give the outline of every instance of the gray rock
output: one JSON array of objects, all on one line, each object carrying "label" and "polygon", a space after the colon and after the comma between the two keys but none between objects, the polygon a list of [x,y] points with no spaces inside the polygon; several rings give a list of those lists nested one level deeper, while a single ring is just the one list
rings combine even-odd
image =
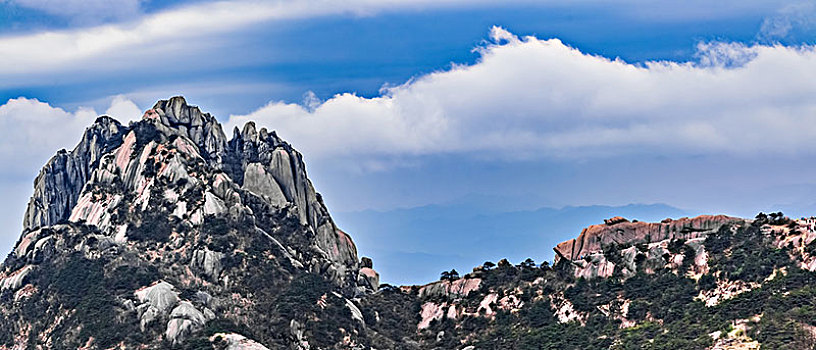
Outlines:
[{"label": "gray rock", "polygon": [[364,325],[365,323],[362,312],[361,311],[351,300],[345,299],[345,303],[347,307],[350,311],[351,313],[352,319],[357,321]]},{"label": "gray rock", "polygon": [[247,165],[244,175],[244,179],[243,188],[264,198],[268,202],[274,206],[278,207],[282,207],[288,203],[287,199],[274,177],[266,171],[260,163],[251,163]]},{"label": "gray rock", "polygon": [[178,294],[175,290],[174,286],[164,281],[160,281],[150,286],[137,290],[134,294],[141,303],[148,303],[160,311],[165,312],[175,306],[179,301]]},{"label": "gray rock", "polygon": [[35,180],[34,185],[34,193],[29,202],[23,219],[23,229],[29,229],[52,225],[67,219],[92,171],[91,166],[101,158],[105,152],[120,144],[122,127],[119,122],[111,118],[104,116],[98,118],[93,125],[87,129],[78,145],[71,151],[61,150],[48,161]]},{"label": "gray rock", "polygon": [[199,304],[205,306],[210,306],[210,305],[212,301],[212,297],[209,293],[202,291],[197,291],[194,295],[194,301]]},{"label": "gray rock", "polygon": [[357,284],[358,285],[374,291],[378,290],[379,286],[379,275],[376,271],[369,267],[364,267],[359,270]]},{"label": "gray rock", "polygon": [[12,273],[8,276],[0,280],[0,290],[15,290],[21,287],[25,279],[33,270],[34,266],[30,265],[27,265],[22,268]]},{"label": "gray rock", "polygon": [[165,334],[166,339],[175,344],[179,343],[192,333],[203,328],[204,325],[215,316],[211,311],[206,315],[200,311],[191,303],[187,301],[182,301],[172,310]]},{"label": "gray rock", "polygon": [[226,212],[227,208],[223,200],[219,198],[211,192],[205,192],[205,201],[203,210],[205,215],[217,215]]},{"label": "gray rock", "polygon": [[151,324],[157,321],[161,317],[162,313],[159,309],[149,304],[141,304],[137,309],[140,319],[140,328],[142,332],[145,332]]},{"label": "gray rock", "polygon": [[194,251],[190,264],[192,269],[195,271],[199,271],[205,275],[213,279],[217,279],[222,271],[222,266],[221,261],[224,255],[223,253],[209,250],[207,247],[203,249],[199,249]]},{"label": "gray rock", "polygon": [[223,350],[269,350],[268,348],[255,341],[237,333],[215,333],[209,340],[219,346],[223,346]]},{"label": "gray rock", "polygon": [[162,100],[156,103],[153,108],[159,115],[161,123],[171,130],[175,131],[179,134],[188,138],[196,144],[207,158],[220,162],[226,148],[226,138],[220,125],[215,118],[208,113],[202,113],[198,107],[187,105],[186,100],[180,96],[176,96],[166,100]]}]

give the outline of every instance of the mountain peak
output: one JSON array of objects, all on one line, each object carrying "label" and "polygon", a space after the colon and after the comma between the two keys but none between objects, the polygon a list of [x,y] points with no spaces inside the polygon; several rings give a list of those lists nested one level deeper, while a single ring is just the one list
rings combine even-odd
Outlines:
[{"label": "mountain peak", "polygon": [[[0,272],[1,292],[37,291],[28,296],[49,303],[55,312],[67,312],[79,306],[65,302],[68,284],[51,283],[62,274],[97,273],[83,289],[105,288],[92,283],[125,284],[126,290],[99,290],[104,299],[92,301],[116,310],[117,316],[104,322],[125,327],[115,319],[131,320],[140,327],[133,331],[149,336],[154,347],[179,343],[215,319],[239,322],[243,301],[231,299],[239,294],[256,304],[275,298],[284,286],[301,279],[317,279],[324,290],[334,296],[326,301],[359,312],[349,298],[377,290],[378,281],[369,266],[362,270],[352,238],[337,227],[306,174],[302,156],[288,144],[250,122],[228,143],[216,118],[178,96],[157,102],[140,121],[124,126],[111,117],[101,116],[86,130],[74,150],[58,152],[44,167],[35,181],[35,191],[26,210],[23,234]],[[82,345],[96,338],[98,347],[107,347],[124,339],[96,333],[87,319],[66,319],[65,334],[54,334],[39,325],[58,314],[41,314],[42,320],[26,319],[39,339],[58,337],[65,344]],[[128,281],[129,270],[147,273],[137,281]]]}]

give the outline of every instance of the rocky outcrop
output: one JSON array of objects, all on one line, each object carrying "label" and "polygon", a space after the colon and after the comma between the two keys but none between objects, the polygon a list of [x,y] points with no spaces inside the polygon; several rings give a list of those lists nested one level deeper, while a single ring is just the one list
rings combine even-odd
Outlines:
[{"label": "rocky outcrop", "polygon": [[121,142],[123,127],[119,122],[106,116],[101,116],[85,132],[79,144],[71,151],[61,150],[46,163],[34,182],[34,193],[29,202],[24,216],[23,227],[26,230],[53,225],[67,219],[76,203],[85,184],[89,179],[95,165],[106,152],[118,146]]},{"label": "rocky outcrop", "polygon": [[244,175],[244,181],[243,188],[265,198],[268,202],[274,206],[281,207],[285,205],[288,201],[276,179],[259,163],[251,163],[247,165]]},{"label": "rocky outcrop", "polygon": [[560,259],[571,261],[578,260],[593,253],[603,252],[603,248],[613,244],[620,245],[633,245],[641,243],[648,243],[674,239],[681,239],[688,240],[706,236],[717,231],[721,227],[725,225],[743,221],[742,219],[721,215],[704,215],[693,218],[683,218],[675,220],[667,219],[660,223],[630,222],[622,218],[615,218],[608,220],[605,224],[589,226],[582,231],[578,238],[558,244],[554,249],[556,256],[556,262]]},{"label": "rocky outcrop", "polygon": [[269,350],[269,349],[253,340],[249,339],[242,335],[234,333],[215,333],[210,339],[210,341],[220,348],[226,350]]},{"label": "rocky outcrop", "polygon": [[200,272],[211,279],[217,279],[222,271],[222,266],[221,261],[224,257],[224,253],[213,251],[206,248],[194,251],[191,261],[191,268]]},{"label": "rocky outcrop", "polygon": [[211,311],[205,309],[205,312],[201,312],[191,303],[187,301],[181,301],[173,310],[170,315],[170,321],[168,322],[165,334],[167,340],[175,344],[179,343],[190,334],[203,328],[206,323],[215,317]]},{"label": "rocky outcrop", "polygon": [[463,278],[453,281],[444,280],[432,283],[422,286],[419,290],[419,297],[424,298],[443,297],[447,298],[460,297],[466,297],[471,293],[479,289],[481,285],[482,281],[480,278]]},{"label": "rocky outcrop", "polygon": [[156,103],[148,113],[148,118],[158,118],[163,126],[169,127],[172,131],[189,139],[201,150],[201,155],[215,163],[222,163],[227,141],[221,126],[214,117],[208,113],[204,113],[196,106],[189,106],[184,98],[179,95],[168,100],[162,100]]},{"label": "rocky outcrop", "polygon": [[[110,348],[124,340],[126,346],[159,348],[167,344],[179,344],[201,332],[212,319],[263,328],[300,316],[301,337],[291,341],[306,349],[315,331],[313,319],[338,308],[348,311],[331,317],[347,317],[351,326],[335,329],[354,343],[366,325],[357,297],[376,292],[380,278],[369,262],[362,270],[352,238],[335,225],[322,199],[308,178],[301,154],[274,133],[249,122],[228,141],[216,119],[178,96],[155,104],[139,121],[125,126],[108,117],[99,117],[72,151],[60,151],[45,166],[35,181],[35,189],[24,218],[25,231],[0,270],[0,328],[7,327],[12,318],[15,331],[32,333],[13,341],[15,346],[25,348],[31,338],[45,343],[58,339],[65,347]],[[310,316],[288,313],[267,306],[298,280],[310,279],[332,297]],[[78,317],[67,317],[86,305],[104,306],[103,321],[123,329],[116,334],[100,336],[101,327]],[[33,300],[48,307],[36,308],[43,314],[21,313],[6,301]],[[238,346],[247,343],[232,335],[221,345]],[[273,341],[277,335],[270,331],[258,340]],[[86,290],[91,301],[75,304]],[[82,294],[70,290],[74,281],[81,285]],[[124,333],[142,333],[126,339]],[[0,348],[7,341],[0,334]]]},{"label": "rocky outcrop", "polygon": [[178,292],[175,291],[174,286],[164,281],[159,281],[152,285],[138,290],[134,294],[140,303],[147,304],[163,313],[166,312],[179,303]]},{"label": "rocky outcrop", "polygon": [[15,290],[19,288],[23,285],[23,282],[27,276],[33,269],[33,265],[28,265],[18,270],[13,272],[7,276],[0,277],[0,290]]}]

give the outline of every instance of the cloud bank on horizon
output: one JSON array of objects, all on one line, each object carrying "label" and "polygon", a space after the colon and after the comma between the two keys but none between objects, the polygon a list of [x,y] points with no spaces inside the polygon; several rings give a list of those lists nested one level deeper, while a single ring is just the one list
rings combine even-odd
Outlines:
[{"label": "cloud bank on horizon", "polygon": [[[555,39],[544,40],[531,36],[519,37],[502,28],[493,27],[490,34],[491,41],[476,49],[481,58],[473,65],[457,65],[410,80],[401,85],[383,88],[381,96],[366,98],[350,93],[339,94],[321,102],[312,95],[302,104],[274,101],[246,115],[231,115],[224,125],[227,132],[251,120],[276,131],[311,158],[361,160],[457,153],[497,159],[578,158],[640,154],[729,154],[745,156],[761,153],[792,155],[816,153],[816,53],[813,46],[747,45],[735,43],[700,43],[696,62],[655,61],[637,65],[582,52]],[[0,143],[0,162],[29,168],[33,165],[20,159],[43,159],[11,150],[22,144],[38,145],[27,152],[53,152],[56,146],[67,147],[96,114],[88,107],[72,113],[36,100],[23,98],[10,100],[0,107],[0,119],[5,125]],[[118,95],[106,113],[124,120],[136,119],[140,113],[135,103]],[[44,130],[58,122],[66,123],[56,138]]]},{"label": "cloud bank on horizon", "polygon": [[349,93],[340,94],[312,107],[275,101],[249,114],[231,116],[227,125],[238,126],[250,120],[272,127],[312,157],[409,156],[439,153],[465,153],[501,159],[556,158],[575,158],[629,154],[720,154],[751,155],[758,152],[789,155],[816,153],[816,64],[816,48],[808,46],[795,47],[712,43],[700,44],[697,62],[649,62],[639,65],[584,53],[555,39],[543,40],[530,36],[520,38],[501,28],[495,26],[491,32],[492,42],[478,49],[482,57],[474,65],[456,65],[449,69],[418,77],[402,85],[383,89],[382,97],[366,98]]}]

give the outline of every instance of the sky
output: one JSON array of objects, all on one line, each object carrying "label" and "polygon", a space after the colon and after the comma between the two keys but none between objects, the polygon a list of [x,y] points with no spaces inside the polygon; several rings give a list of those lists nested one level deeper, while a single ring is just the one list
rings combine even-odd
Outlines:
[{"label": "sky", "polygon": [[[492,258],[534,256],[538,261],[552,258],[551,245],[577,235],[582,227],[618,210],[643,218],[710,213],[752,216],[759,211],[782,210],[795,217],[816,214],[816,30],[816,3],[804,1],[647,1],[639,0],[517,1],[397,0],[301,1],[0,0],[0,197],[0,248],[8,252],[19,236],[23,212],[38,170],[60,148],[71,149],[95,116],[106,113],[122,121],[135,120],[158,100],[178,95],[214,114],[229,129],[251,120],[276,131],[304,154],[310,177],[339,225],[356,239],[360,254],[382,261],[383,280],[399,283],[418,283],[439,277],[431,265],[421,272],[410,270],[414,263],[436,259],[464,271],[480,262],[482,251],[468,242],[480,230],[452,219],[435,228],[421,223],[429,212],[451,212],[489,228],[521,215],[533,226],[520,235],[497,229],[489,236]],[[584,218],[572,215],[558,223],[530,219],[539,213],[576,212],[571,208],[583,208]],[[546,239],[524,246],[502,243],[537,235]]]}]

